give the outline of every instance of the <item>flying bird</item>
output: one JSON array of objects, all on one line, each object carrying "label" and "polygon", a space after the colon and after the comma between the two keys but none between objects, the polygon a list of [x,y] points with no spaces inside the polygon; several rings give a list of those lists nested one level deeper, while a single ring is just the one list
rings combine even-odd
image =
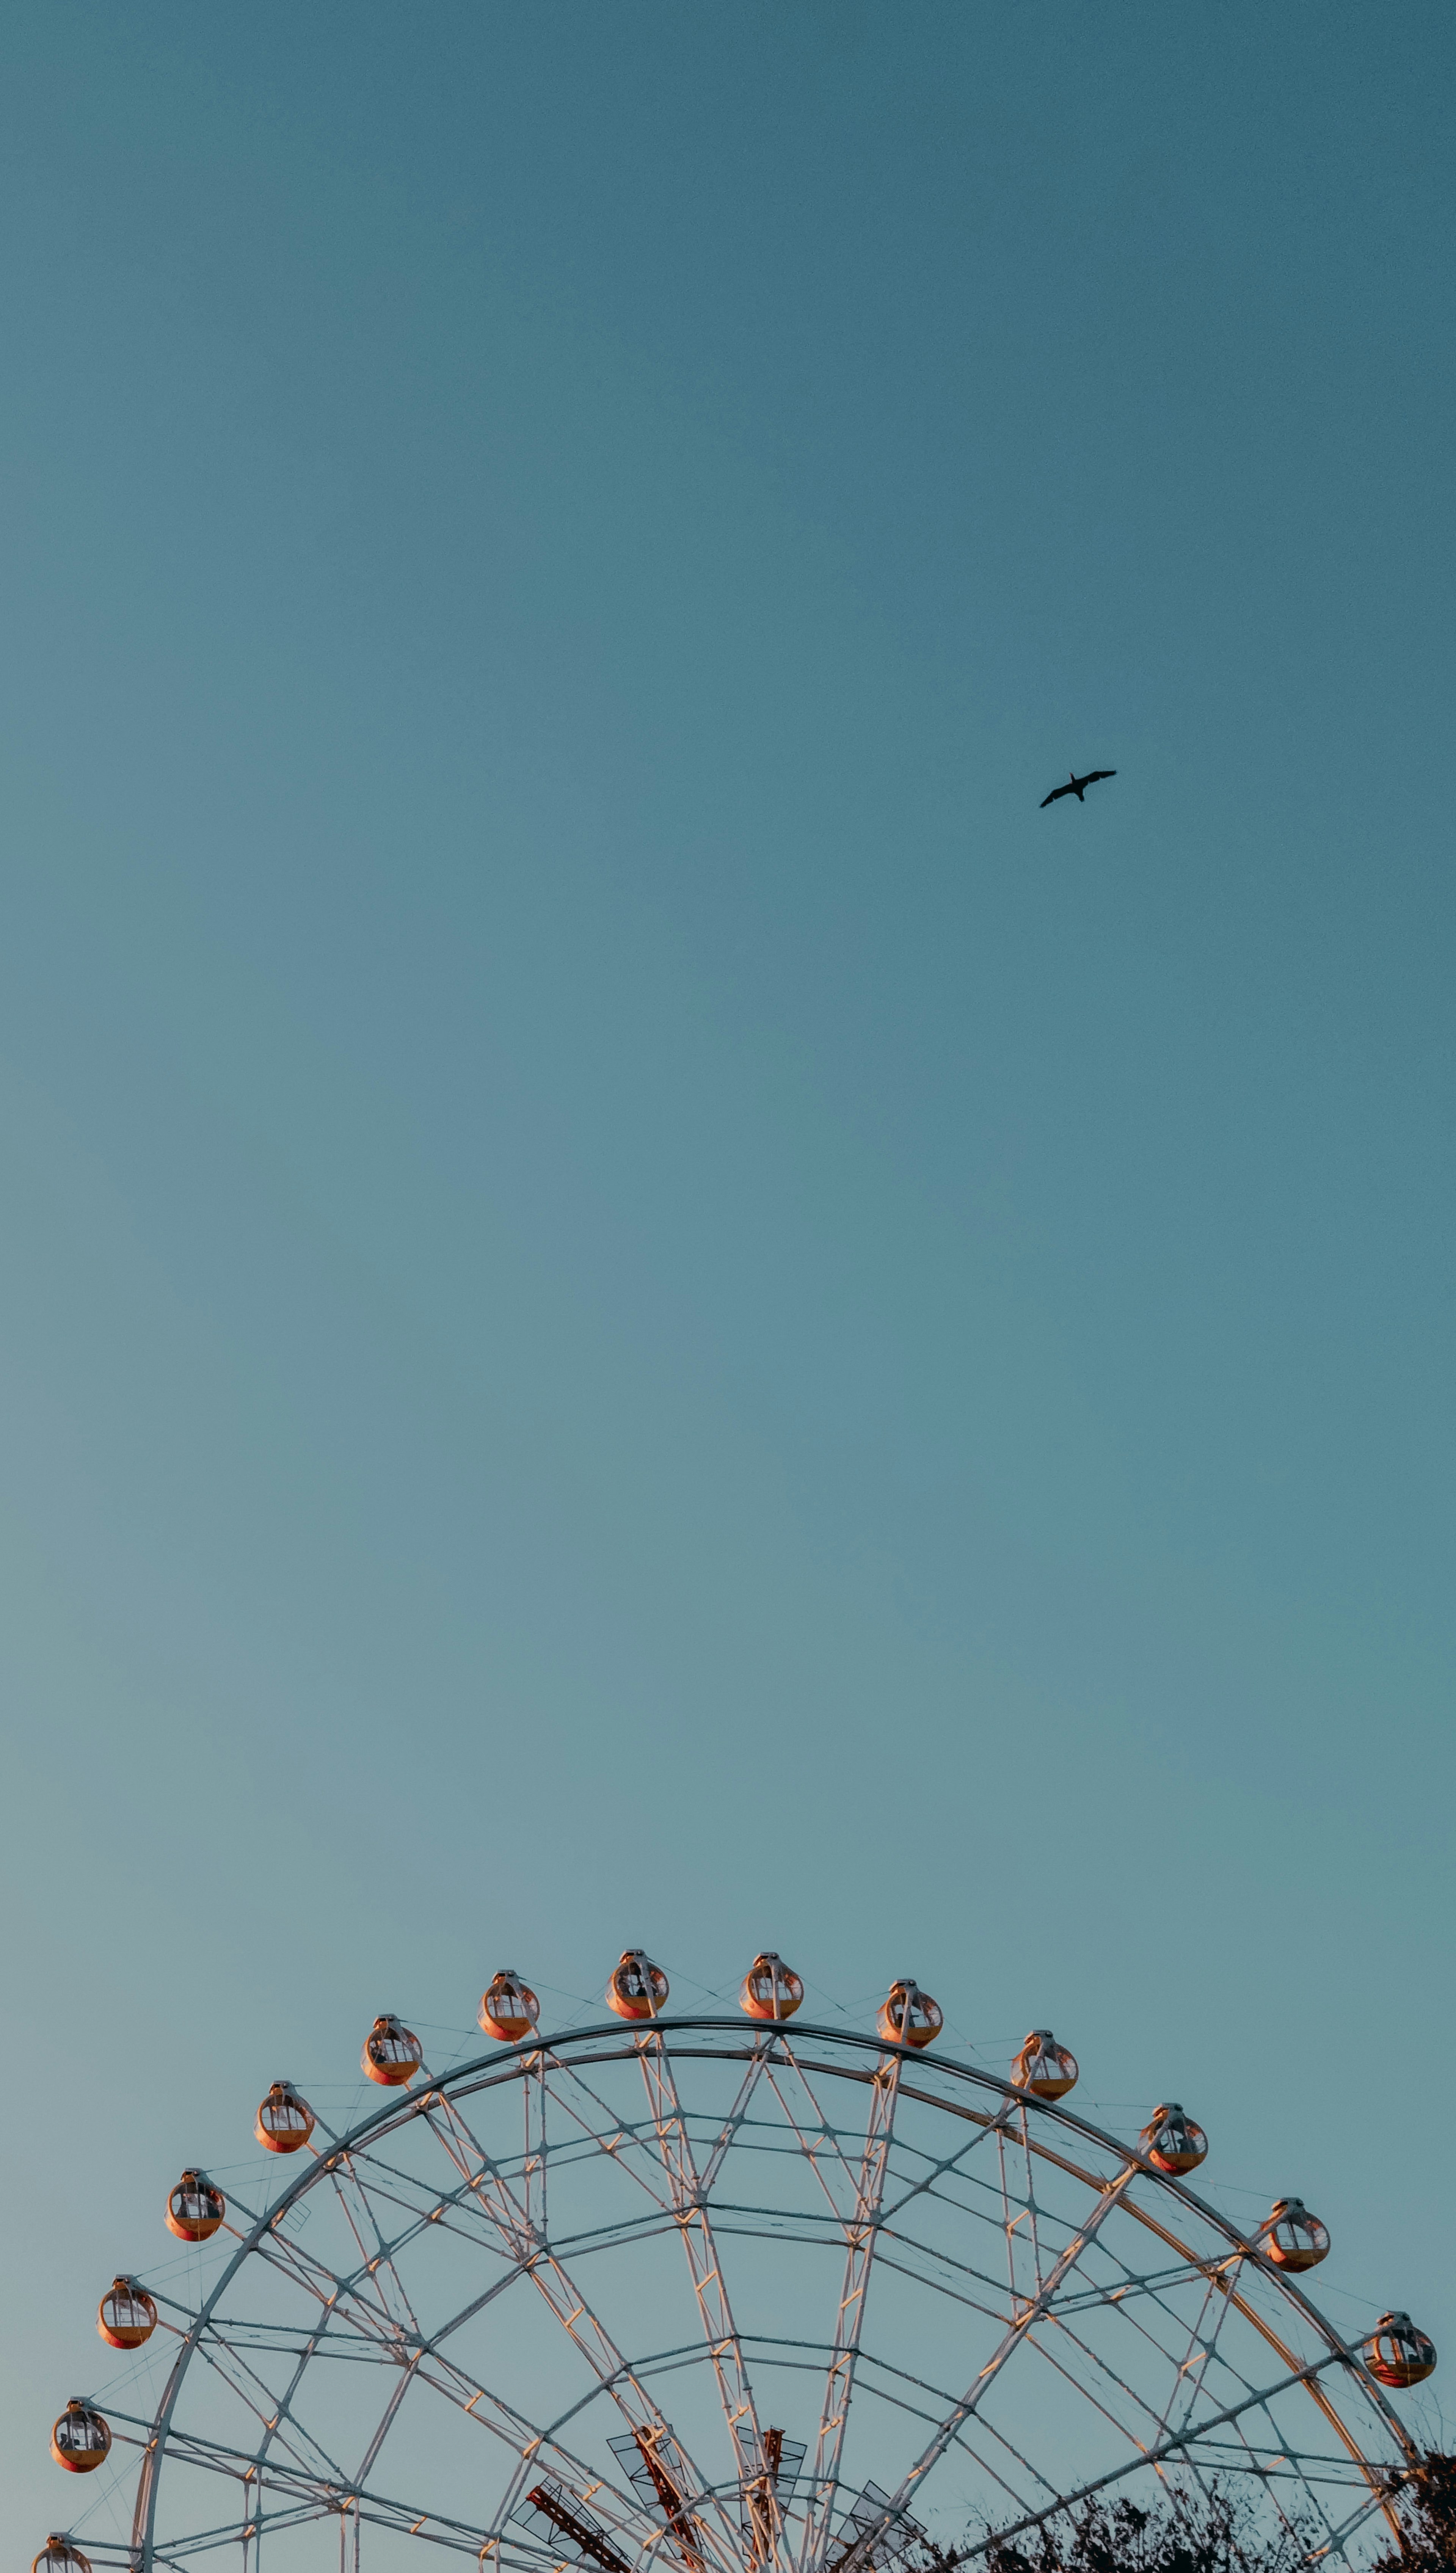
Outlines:
[{"label": "flying bird", "polygon": [[1090,784],[1114,776],[1116,771],[1091,771],[1080,778],[1073,772],[1070,776],[1069,782],[1058,787],[1043,801],[1042,809],[1059,799],[1075,793],[1080,803],[1085,801],[1085,790]]}]

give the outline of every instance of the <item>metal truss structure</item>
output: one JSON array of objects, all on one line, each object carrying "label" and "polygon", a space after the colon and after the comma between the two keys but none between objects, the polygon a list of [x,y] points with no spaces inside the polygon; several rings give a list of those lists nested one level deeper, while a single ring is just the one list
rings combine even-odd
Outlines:
[{"label": "metal truss structure", "polygon": [[968,2066],[841,2030],[678,2015],[501,2045],[437,2079],[425,2069],[345,2134],[319,2124],[271,2204],[229,2210],[186,2305],[151,2287],[163,2329],[98,2402],[113,2432],[106,2482],[78,2540],[97,2565],[186,2573],[220,2555],[245,2573],[331,2573],[336,2545],[342,2573],[422,2573],[421,2546],[517,2573],[931,2573],[1082,2498],[1251,2478],[1263,2512],[1299,2532],[1309,2554],[1361,2562],[1389,2538],[1389,2491],[1416,2451],[1382,2385],[1286,2270],[1188,2185],[1067,2108]]}]

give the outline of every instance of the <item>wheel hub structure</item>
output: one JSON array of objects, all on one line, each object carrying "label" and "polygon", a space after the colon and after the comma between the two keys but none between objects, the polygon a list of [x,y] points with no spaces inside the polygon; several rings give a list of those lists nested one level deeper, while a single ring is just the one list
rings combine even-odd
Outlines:
[{"label": "wheel hub structure", "polygon": [[650,2011],[647,2018],[500,2045],[439,2077],[421,2068],[346,2134],[317,2121],[272,2203],[250,2212],[233,2195],[186,2304],[150,2283],[162,2329],[98,2398],[112,2429],[113,2538],[93,2511],[79,2540],[97,2564],[184,2569],[221,2553],[248,2573],[420,2573],[424,2545],[515,2573],[925,2573],[1087,2496],[1154,2498],[1157,2478],[1188,2490],[1248,2479],[1261,2514],[1357,2564],[1390,2540],[1390,2489],[1417,2451],[1381,2384],[1270,2250],[1270,2234],[1243,2235],[1187,2182],[1056,2101],[882,2035]]}]

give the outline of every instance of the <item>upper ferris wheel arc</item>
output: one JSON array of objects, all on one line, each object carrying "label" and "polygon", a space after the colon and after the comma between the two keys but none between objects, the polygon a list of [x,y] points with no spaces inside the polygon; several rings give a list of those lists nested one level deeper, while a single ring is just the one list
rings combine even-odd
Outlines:
[{"label": "upper ferris wheel arc", "polygon": [[[1435,2349],[1402,2312],[1353,2343],[1322,2317],[1299,2281],[1329,2253],[1327,2229],[1293,2196],[1246,2233],[1188,2186],[1208,2140],[1177,2103],[1162,2104],[1131,2145],[1067,2107],[1079,2066],[1048,2029],[1033,2030],[1006,2078],[928,2053],[942,2012],[911,1978],[891,1987],[873,2035],[797,2022],[804,1984],[771,1952],[754,1960],[739,2000],[750,2025],[714,2012],[667,2013],[668,1977],[640,1950],[627,1950],[609,1980],[607,2022],[543,2037],[537,1997],[513,1969],[497,1973],[479,2004],[490,2050],[435,2076],[404,2024],[384,2013],[365,2037],[362,2070],[389,2097],[338,2135],[290,2082],[275,2082],[257,2112],[256,2142],[300,2166],[259,2213],[233,2207],[207,2172],[190,2166],[167,2197],[166,2227],[207,2261],[219,2235],[232,2247],[192,2304],[120,2274],[102,2299],[97,2328],[137,2366],[159,2330],[176,2350],[148,2414],[74,2397],[52,2432],[56,2462],[85,2476],[136,2452],[131,2543],[88,2541],[98,2559],[148,2573],[236,2543],[247,2573],[290,2573],[317,2522],[347,2515],[383,2573],[411,2540],[444,2545],[516,2573],[562,2564],[643,2573],[665,2554],[695,2573],[881,2573],[967,2553],[967,2472],[984,2527],[1022,2530],[1129,2475],[1177,2471],[1199,2486],[1241,2474],[1318,2554],[1351,2555],[1419,2451],[1388,2398],[1430,2374]],[[686,2338],[664,2249],[675,2238],[686,2255]],[[817,2407],[801,2411],[806,2369],[822,2381]],[[52,2539],[36,2565],[68,2573]],[[236,2496],[219,2524],[219,2480]]]}]

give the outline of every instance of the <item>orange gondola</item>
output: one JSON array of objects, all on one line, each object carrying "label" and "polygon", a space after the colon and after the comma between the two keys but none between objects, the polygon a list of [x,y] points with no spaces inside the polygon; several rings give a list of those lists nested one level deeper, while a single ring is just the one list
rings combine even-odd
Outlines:
[{"label": "orange gondola", "polygon": [[496,1973],[479,2003],[478,2024],[485,2033],[503,2042],[520,2043],[530,2036],[538,2024],[540,2006],[536,1995],[515,1970],[502,1970]]},{"label": "orange gondola", "polygon": [[1437,2363],[1437,2351],[1429,2336],[1414,2325],[1408,2313],[1397,2310],[1383,2314],[1365,2347],[1365,2362],[1371,2374],[1384,2386],[1399,2390],[1408,2389],[1430,2376]]},{"label": "orange gondola", "polygon": [[277,2154],[291,2154],[308,2144],[316,2124],[314,2113],[291,2082],[274,2082],[258,2110],[255,2125],[256,2139],[265,2148]]},{"label": "orange gondola", "polygon": [[133,2277],[118,2274],[102,2299],[98,2311],[98,2331],[107,2345],[118,2350],[132,2350],[144,2345],[156,2328],[158,2319],[157,2305],[150,2295]]},{"label": "orange gondola", "polygon": [[747,2015],[758,2021],[780,2022],[789,2018],[801,2007],[804,1997],[804,1984],[775,1952],[765,1952],[756,1957],[741,1988],[740,2006]]},{"label": "orange gondola", "polygon": [[1159,2105],[1138,2139],[1141,2150],[1156,2168],[1173,2175],[1184,2175],[1198,2166],[1206,2156],[1208,2147],[1206,2136],[1176,2103]]},{"label": "orange gondola", "polygon": [[939,2005],[911,1979],[900,1979],[894,1983],[878,2015],[877,2028],[882,2039],[917,2049],[928,2047],[941,2032],[944,2021]]},{"label": "orange gondola", "polygon": [[385,2014],[377,2017],[365,2041],[362,2056],[362,2069],[369,2080],[383,2087],[403,2087],[412,2081],[422,2062],[422,2048],[419,2040],[392,2015]]},{"label": "orange gondola", "polygon": [[1261,2235],[1260,2246],[1269,2260],[1285,2271],[1299,2272],[1312,2268],[1325,2258],[1330,2248],[1329,2234],[1323,2223],[1308,2210],[1298,2197],[1276,2200]]},{"label": "orange gondola", "polygon": [[105,2462],[112,2444],[112,2432],[103,2415],[80,2398],[70,2398],[65,2411],[53,2427],[50,2445],[53,2459],[67,2471],[84,2474],[93,2471]]},{"label": "orange gondola", "polygon": [[607,2006],[618,2016],[630,2022],[653,2019],[667,2001],[669,1988],[667,1976],[640,1950],[624,1952],[609,1981],[606,1993]]},{"label": "orange gondola", "polygon": [[32,2562],[32,2573],[92,2573],[91,2560],[64,2535],[53,2533],[47,2537],[44,2547]]},{"label": "orange gondola", "polygon": [[1012,2066],[1011,2077],[1013,2084],[1039,2098],[1056,2101],[1064,2097],[1075,2087],[1079,2077],[1078,2061],[1067,2048],[1058,2045],[1051,2029],[1032,2031]]},{"label": "orange gondola", "polygon": [[166,2218],[168,2229],[178,2238],[193,2242],[202,2242],[212,2237],[221,2228],[226,2216],[226,2197],[202,2171],[188,2167],[169,2196]]}]

